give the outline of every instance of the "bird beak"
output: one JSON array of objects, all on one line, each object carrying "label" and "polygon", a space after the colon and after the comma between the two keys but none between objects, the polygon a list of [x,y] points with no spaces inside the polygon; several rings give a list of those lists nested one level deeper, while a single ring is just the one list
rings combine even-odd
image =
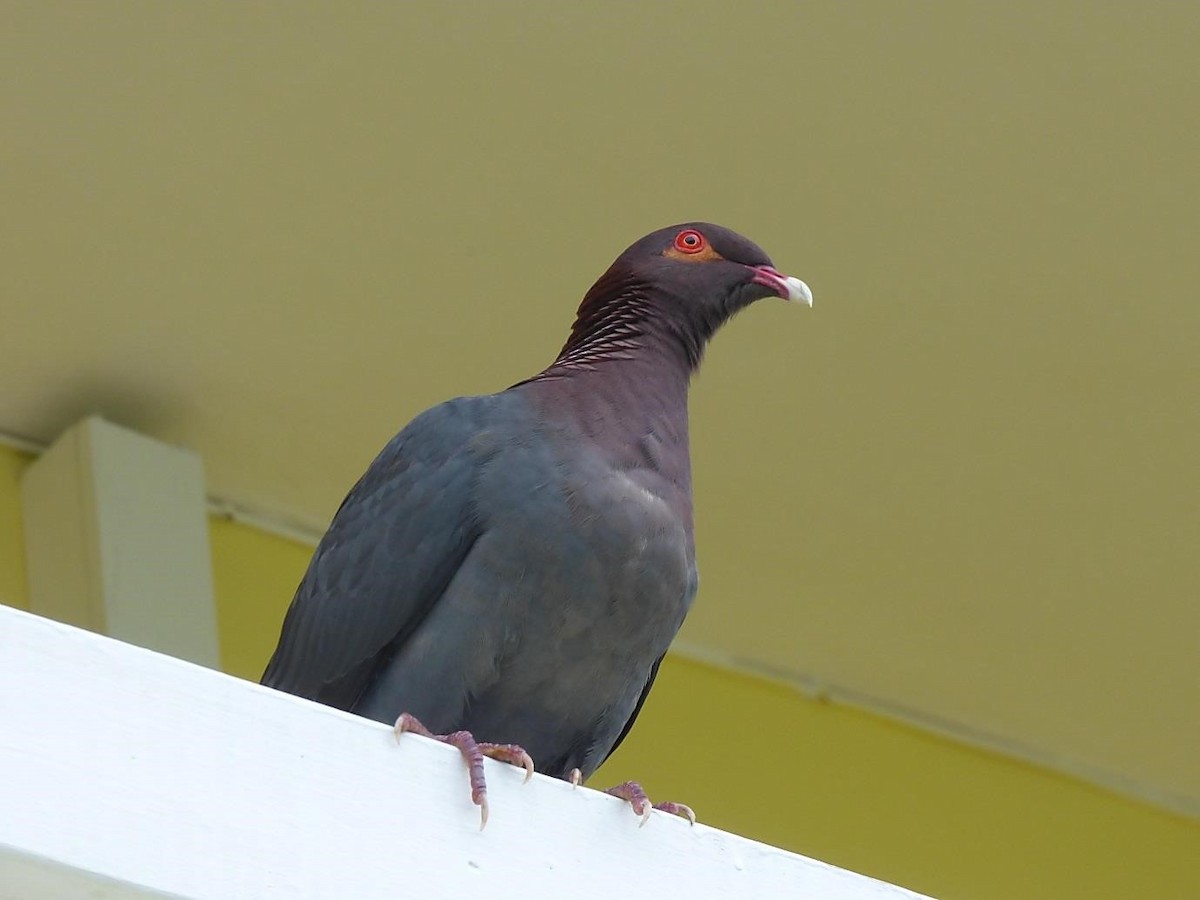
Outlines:
[{"label": "bird beak", "polygon": [[758,266],[753,268],[753,283],[768,287],[788,302],[804,303],[811,307],[813,302],[813,298],[811,290],[802,280],[782,273],[770,266]]}]

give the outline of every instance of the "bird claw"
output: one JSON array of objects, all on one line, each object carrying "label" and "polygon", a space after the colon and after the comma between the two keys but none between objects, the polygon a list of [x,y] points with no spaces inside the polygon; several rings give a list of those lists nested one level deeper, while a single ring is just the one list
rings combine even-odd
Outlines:
[{"label": "bird claw", "polygon": [[525,768],[525,783],[531,779],[535,769],[533,760],[523,748],[514,744],[478,743],[468,731],[459,731],[442,735],[434,734],[410,713],[402,713],[396,721],[393,731],[397,741],[404,732],[412,732],[458,748],[468,766],[472,800],[480,809],[480,831],[486,826],[489,814],[486,780],[483,768],[483,756]]},{"label": "bird claw", "polygon": [[655,809],[685,818],[694,826],[696,819],[695,815],[691,808],[683,804],[668,802],[657,804],[652,804],[648,796],[640,784],[634,781],[629,781],[606,790],[605,792],[629,802],[635,814],[641,818],[639,828],[644,826],[649,819],[651,811]]},{"label": "bird claw", "polygon": [[484,742],[477,745],[483,755],[516,766],[524,767],[525,773],[524,783],[527,783],[533,776],[535,769],[534,762],[528,753],[519,745],[511,744],[493,744]]},{"label": "bird claw", "polygon": [[582,773],[579,768],[574,768],[569,772],[567,780],[573,787],[577,787],[582,783],[583,779]]},{"label": "bird claw", "polygon": [[655,804],[653,808],[661,811],[687,819],[690,825],[694,826],[697,820],[694,811],[687,805],[668,801],[663,803]]}]

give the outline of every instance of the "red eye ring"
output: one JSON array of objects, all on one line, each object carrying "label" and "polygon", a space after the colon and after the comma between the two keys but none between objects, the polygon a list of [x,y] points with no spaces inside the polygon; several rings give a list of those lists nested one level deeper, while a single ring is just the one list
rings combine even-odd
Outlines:
[{"label": "red eye ring", "polygon": [[679,233],[674,240],[674,247],[677,251],[688,254],[694,254],[702,251],[706,248],[707,243],[703,235],[699,232],[693,229],[687,229]]}]

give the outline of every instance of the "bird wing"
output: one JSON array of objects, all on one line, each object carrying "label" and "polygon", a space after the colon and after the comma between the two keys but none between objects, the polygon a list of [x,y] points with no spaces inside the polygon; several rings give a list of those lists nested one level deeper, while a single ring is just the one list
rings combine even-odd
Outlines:
[{"label": "bird wing", "polygon": [[479,527],[471,507],[473,474],[482,462],[470,447],[490,398],[461,398],[436,406],[417,417],[387,444],[344,500],[312,558],[284,620],[279,644],[265,671],[262,684],[348,710],[370,682],[375,670],[425,618],[479,537]]},{"label": "bird wing", "polygon": [[665,654],[653,663],[644,687],[631,714],[614,742],[600,762],[601,764],[611,756],[619,747],[632,728],[650,692]]}]

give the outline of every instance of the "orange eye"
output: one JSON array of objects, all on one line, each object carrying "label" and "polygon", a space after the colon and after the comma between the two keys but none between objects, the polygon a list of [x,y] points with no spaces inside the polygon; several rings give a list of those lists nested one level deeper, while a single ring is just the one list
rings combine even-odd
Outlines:
[{"label": "orange eye", "polygon": [[704,236],[700,232],[690,229],[681,232],[674,238],[674,245],[675,249],[682,253],[693,254],[698,253],[705,249],[706,243]]}]

